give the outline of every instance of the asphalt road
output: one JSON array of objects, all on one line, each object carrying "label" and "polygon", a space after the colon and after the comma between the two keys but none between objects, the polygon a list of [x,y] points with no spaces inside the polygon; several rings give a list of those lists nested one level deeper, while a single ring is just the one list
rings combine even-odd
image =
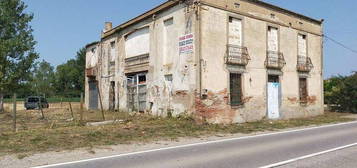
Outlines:
[{"label": "asphalt road", "polygon": [[357,146],[353,147],[352,147],[341,150],[328,153],[314,157],[297,161],[278,167],[279,168],[353,168],[357,167]]},{"label": "asphalt road", "polygon": [[[357,142],[357,123],[346,124],[323,127],[264,135],[218,141],[191,145],[182,146],[136,153],[89,160],[56,165],[49,167],[62,168],[152,168],[250,168],[261,167],[303,156],[355,143]],[[294,163],[289,165],[294,167]],[[303,163],[303,160],[298,162]]]}]

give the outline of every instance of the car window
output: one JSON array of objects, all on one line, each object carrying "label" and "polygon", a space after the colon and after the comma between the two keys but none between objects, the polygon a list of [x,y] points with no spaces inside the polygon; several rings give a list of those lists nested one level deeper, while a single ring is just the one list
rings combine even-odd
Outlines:
[{"label": "car window", "polygon": [[28,98],[28,102],[32,103],[37,102],[39,102],[39,99],[37,98]]}]

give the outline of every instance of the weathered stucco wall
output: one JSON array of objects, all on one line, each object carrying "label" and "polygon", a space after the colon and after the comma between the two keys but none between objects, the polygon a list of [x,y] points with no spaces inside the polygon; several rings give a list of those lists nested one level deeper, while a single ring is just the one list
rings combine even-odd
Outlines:
[{"label": "weathered stucco wall", "polygon": [[[196,86],[196,78],[197,66],[195,56],[195,49],[188,53],[179,53],[179,37],[189,34],[193,35],[195,40],[195,17],[193,8],[180,4],[169,9],[152,17],[119,31],[111,36],[102,39],[101,45],[103,51],[100,55],[99,73],[97,77],[101,94],[104,109],[109,109],[109,88],[111,80],[116,82],[116,109],[127,110],[127,75],[143,72],[147,72],[147,111],[155,115],[167,116],[169,112],[172,115],[178,115],[184,113],[192,113],[194,109],[194,102]],[[135,48],[135,44],[128,42],[128,36],[139,32],[144,27],[148,27],[149,33],[149,64],[142,66],[134,66],[129,70],[126,66],[125,59],[129,57],[134,57],[137,55],[146,54],[142,52],[146,48],[139,47],[137,51],[133,51]],[[106,73],[109,65],[108,61],[108,56],[105,52],[109,49],[111,41],[116,41],[117,51],[117,55],[114,74]],[[169,30],[166,28],[165,21],[172,19],[172,24]],[[86,102],[88,102],[88,96],[86,96]],[[89,53],[86,57],[90,57]],[[131,51],[125,51],[130,49]]]},{"label": "weathered stucco wall", "polygon": [[[279,46],[280,50],[284,55],[286,61],[286,65],[281,71],[280,80],[282,87],[282,100],[280,109],[282,118],[288,118],[312,116],[323,113],[323,103],[321,82],[322,84],[321,36],[298,30],[292,27],[281,26],[273,21],[269,22],[262,20],[245,16],[235,12],[231,12],[210,6],[203,6],[202,15],[202,58],[204,63],[202,75],[202,88],[208,91],[207,99],[198,101],[199,106],[198,113],[202,118],[210,122],[225,123],[253,121],[265,118],[267,113],[267,70],[264,63],[266,59],[267,45],[267,27],[271,25],[275,27],[279,28]],[[242,19],[243,29],[243,46],[247,47],[251,59],[245,69],[237,69],[236,72],[242,73],[242,88],[244,105],[237,108],[232,108],[229,104],[229,71],[224,59],[227,53],[228,31],[228,22],[229,16]],[[299,101],[299,74],[297,70],[297,39],[298,33],[303,33],[307,34],[308,40],[308,56],[311,57],[314,67],[312,71],[308,74],[308,83],[309,101],[307,105],[301,105]],[[314,25],[310,26],[300,28],[319,33],[322,27]],[[295,18],[282,17],[285,19],[279,19],[282,23],[289,22]],[[248,7],[249,11],[257,11],[258,7]],[[242,11],[247,10],[242,3]],[[233,73],[236,70],[230,68]],[[315,27],[320,27],[319,31]]]},{"label": "weathered stucco wall", "polygon": [[[280,73],[281,93],[281,118],[307,117],[323,113],[322,80],[322,29],[320,24],[265,7],[255,5],[245,0],[201,0],[201,7],[192,4],[187,6],[183,3],[176,5],[122,29],[118,29],[111,35],[105,35],[99,44],[93,45],[97,48],[98,62],[97,66],[98,72],[96,79],[98,80],[104,109],[110,109],[111,105],[110,100],[111,83],[115,81],[115,109],[128,111],[128,99],[127,76],[139,73],[146,73],[146,112],[159,116],[176,115],[185,113],[194,115],[199,119],[213,123],[237,123],[260,120],[267,116],[267,91],[268,71],[265,65],[267,50],[267,30],[269,25],[278,28],[279,51],[283,53],[286,63]],[[247,47],[250,58],[249,63],[245,66],[230,66],[226,64],[228,36],[228,25],[230,16],[242,20],[242,45]],[[297,72],[298,38],[299,32],[307,35],[307,52],[315,67],[308,73],[301,73]],[[238,107],[230,107],[230,89],[229,76],[230,72],[242,73],[242,96],[243,105]],[[128,42],[128,37],[132,39],[132,35],[139,34],[143,27],[148,27],[149,35],[148,45],[136,48],[133,42]],[[299,76],[308,77],[308,101],[306,105],[301,104],[299,98]],[[179,39],[186,35],[193,36],[193,48],[180,53]],[[128,58],[134,58],[138,55],[145,54],[144,50],[148,50],[148,60],[133,66],[128,67]],[[116,55],[114,65],[108,54],[112,42],[115,42]],[[89,78],[86,78],[86,107],[89,108],[88,86]],[[93,56],[89,45],[87,49],[87,60]],[[91,63],[87,63],[87,68],[91,67]],[[239,1],[239,7],[235,4]]]}]

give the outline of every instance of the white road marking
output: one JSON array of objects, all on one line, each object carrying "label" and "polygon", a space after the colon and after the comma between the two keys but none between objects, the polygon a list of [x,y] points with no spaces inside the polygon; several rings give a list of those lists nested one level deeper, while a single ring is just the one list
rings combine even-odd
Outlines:
[{"label": "white road marking", "polygon": [[73,164],[87,162],[93,161],[106,159],[115,158],[133,155],[142,154],[147,153],[160,151],[173,149],[189,147],[194,146],[209,144],[224,142],[239,140],[254,138],[266,136],[276,135],[289,133],[298,132],[322,128],[326,128],[330,127],[346,125],[353,124],[357,123],[357,121],[353,121],[353,122],[342,123],[329,125],[320,126],[308,128],[293,130],[264,134],[249,136],[241,137],[226,139],[218,140],[214,141],[210,141],[198,143],[183,145],[170,147],[154,149],[152,150],[141,151],[123,154],[114,155],[110,156],[102,157],[95,158],[82,160],[69,162],[54,164],[41,166],[31,167],[34,168],[48,168],[58,166],[68,165]]},{"label": "white road marking", "polygon": [[307,159],[310,158],[321,155],[326,154],[328,153],[337,151],[352,147],[357,146],[357,143],[355,143],[348,145],[339,147],[332,149],[316,153],[307,155],[300,157],[288,160],[281,162],[276,163],[269,165],[261,167],[259,168],[273,168],[285,165],[291,163],[301,160]]}]

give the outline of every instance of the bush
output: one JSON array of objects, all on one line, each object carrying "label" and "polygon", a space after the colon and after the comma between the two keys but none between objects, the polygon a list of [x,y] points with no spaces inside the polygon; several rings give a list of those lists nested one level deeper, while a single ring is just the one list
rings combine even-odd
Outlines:
[{"label": "bush", "polygon": [[343,112],[350,112],[357,113],[357,72],[355,72],[350,76],[343,77],[345,76],[343,76],[333,77],[327,80],[326,79],[324,85],[325,95],[325,102],[330,105],[331,105],[332,110]]}]

